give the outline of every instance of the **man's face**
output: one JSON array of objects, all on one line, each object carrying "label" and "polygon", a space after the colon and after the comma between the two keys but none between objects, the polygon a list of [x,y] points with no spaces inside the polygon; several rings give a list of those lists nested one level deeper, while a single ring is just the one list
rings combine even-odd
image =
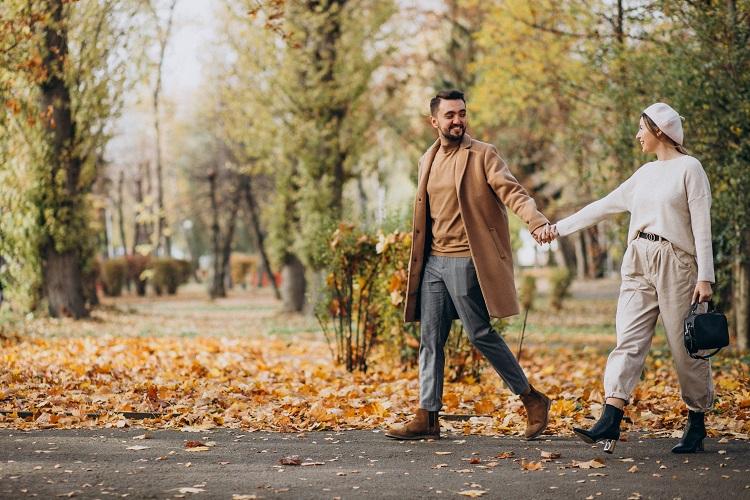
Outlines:
[{"label": "man's face", "polygon": [[457,142],[463,139],[467,124],[467,114],[465,102],[460,99],[450,99],[452,100],[441,99],[436,115],[431,117],[432,126],[438,130],[440,135],[451,142]]}]

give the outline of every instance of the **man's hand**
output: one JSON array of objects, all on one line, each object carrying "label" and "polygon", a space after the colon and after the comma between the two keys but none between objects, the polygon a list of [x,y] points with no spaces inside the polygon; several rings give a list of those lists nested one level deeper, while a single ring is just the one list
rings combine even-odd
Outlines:
[{"label": "man's hand", "polygon": [[556,238],[557,234],[556,228],[550,224],[546,224],[538,228],[531,233],[537,243],[541,245],[550,242]]},{"label": "man's hand", "polygon": [[710,301],[712,297],[712,288],[710,282],[706,281],[699,281],[696,285],[693,295],[692,300],[693,304],[697,303],[701,303]]}]

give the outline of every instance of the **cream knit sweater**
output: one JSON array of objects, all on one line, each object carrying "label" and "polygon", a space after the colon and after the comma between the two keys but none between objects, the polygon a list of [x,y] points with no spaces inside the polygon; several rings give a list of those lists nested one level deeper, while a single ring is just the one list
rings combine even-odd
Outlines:
[{"label": "cream knit sweater", "polygon": [[670,160],[649,162],[641,167],[629,178],[607,196],[586,206],[576,213],[557,222],[557,231],[563,237],[599,222],[610,215],[628,211],[631,215],[628,234],[628,243],[634,239],[640,231],[656,234],[665,238],[675,246],[696,258],[698,270],[698,281],[715,282],[712,249],[710,212],[711,195],[709,182],[700,162],[694,157],[684,155]]}]

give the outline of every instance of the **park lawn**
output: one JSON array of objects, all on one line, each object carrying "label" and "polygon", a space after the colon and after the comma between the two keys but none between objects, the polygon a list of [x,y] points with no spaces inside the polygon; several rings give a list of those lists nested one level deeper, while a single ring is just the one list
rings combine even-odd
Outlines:
[{"label": "park lawn", "polygon": [[[332,353],[311,317],[283,315],[267,291],[239,291],[211,304],[201,289],[189,288],[175,297],[146,299],[127,296],[108,301],[87,321],[41,319],[3,320],[0,383],[0,427],[26,429],[60,427],[95,427],[206,428],[218,426],[287,432],[382,428],[399,421],[417,406],[418,385],[415,367],[400,367],[385,350],[376,351],[367,374],[351,374],[332,362]],[[611,292],[569,299],[563,312],[545,311],[543,296],[530,316],[521,360],[532,382],[554,399],[548,433],[569,435],[574,424],[589,426],[601,410],[602,375],[608,349],[612,347],[615,300]],[[525,426],[522,405],[488,369],[480,379],[445,384],[443,429],[470,434],[518,435]],[[626,412],[628,429],[656,436],[679,436],[686,417],[676,378],[662,335],[657,335],[644,375]],[[750,379],[747,358],[728,350],[712,361],[718,400],[708,420],[711,435],[747,439],[750,434]],[[515,352],[521,319],[515,318],[504,335]]]}]

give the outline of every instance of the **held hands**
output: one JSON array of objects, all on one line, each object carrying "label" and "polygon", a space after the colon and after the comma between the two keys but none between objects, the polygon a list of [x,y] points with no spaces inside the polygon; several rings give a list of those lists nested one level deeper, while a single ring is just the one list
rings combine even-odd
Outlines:
[{"label": "held hands", "polygon": [[537,243],[541,245],[547,243],[549,243],[555,239],[559,236],[559,234],[555,225],[546,224],[546,225],[540,227],[533,231],[532,235]]},{"label": "held hands", "polygon": [[701,303],[710,301],[712,297],[712,288],[710,282],[706,281],[698,281],[694,290],[691,303],[693,304],[697,303]]}]

